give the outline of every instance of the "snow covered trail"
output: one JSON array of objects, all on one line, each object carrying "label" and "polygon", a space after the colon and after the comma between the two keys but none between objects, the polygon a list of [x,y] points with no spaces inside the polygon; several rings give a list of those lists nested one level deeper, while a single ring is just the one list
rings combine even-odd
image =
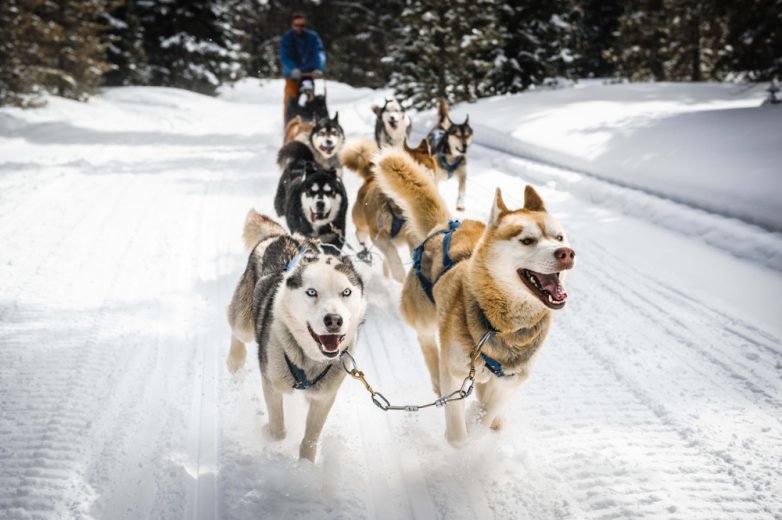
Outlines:
[{"label": "snow covered trail", "polygon": [[[286,403],[287,439],[272,443],[261,435],[266,419],[256,362],[231,377],[224,368],[229,335],[223,312],[247,259],[239,237],[244,216],[251,205],[270,213],[278,173],[273,161],[279,142],[279,85],[246,82],[215,100],[172,89],[115,88],[86,106],[59,100],[37,112],[0,111],[0,419],[0,519],[261,518],[595,518],[782,518],[782,331],[778,319],[782,275],[765,262],[749,262],[673,226],[656,224],[654,213],[628,213],[594,198],[574,174],[478,146],[471,151],[466,217],[486,218],[495,185],[502,185],[508,205],[520,205],[524,182],[536,183],[549,207],[567,228],[580,262],[567,284],[573,302],[555,317],[555,325],[531,377],[511,404],[501,434],[476,430],[467,447],[456,452],[444,443],[442,410],[403,414],[378,411],[360,384],[347,378],[326,425],[317,464],[295,459],[303,428],[303,401],[298,395]],[[368,285],[369,311],[356,359],[370,382],[394,403],[423,403],[434,398],[414,335],[400,319],[396,307],[400,287],[384,279],[377,265],[360,267]],[[336,85],[329,89],[331,103],[349,133],[370,133],[373,122],[368,106],[378,94]],[[455,202],[457,188],[454,181],[441,186],[448,203]],[[347,172],[348,193],[354,194],[359,181]]]}]

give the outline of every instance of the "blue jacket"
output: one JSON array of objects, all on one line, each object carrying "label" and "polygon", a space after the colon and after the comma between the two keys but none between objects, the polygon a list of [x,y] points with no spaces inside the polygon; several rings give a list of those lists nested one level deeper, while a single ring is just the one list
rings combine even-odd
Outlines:
[{"label": "blue jacket", "polygon": [[286,79],[290,77],[292,70],[297,68],[302,72],[311,72],[317,69],[323,71],[325,68],[326,60],[324,48],[321,40],[317,34],[313,31],[305,29],[300,37],[293,29],[286,31],[281,40],[280,47],[280,57],[283,67],[283,74]]}]

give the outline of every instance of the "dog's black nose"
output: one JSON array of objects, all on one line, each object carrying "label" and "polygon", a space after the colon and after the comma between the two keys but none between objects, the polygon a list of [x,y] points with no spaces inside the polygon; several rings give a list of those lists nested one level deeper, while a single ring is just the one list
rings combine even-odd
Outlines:
[{"label": "dog's black nose", "polygon": [[343,319],[340,315],[336,314],[327,314],[324,318],[324,323],[326,327],[329,332],[338,332],[343,324]]},{"label": "dog's black nose", "polygon": [[316,208],[318,211],[322,211],[325,207],[325,202],[323,201],[316,201],[316,205],[315,203]]}]

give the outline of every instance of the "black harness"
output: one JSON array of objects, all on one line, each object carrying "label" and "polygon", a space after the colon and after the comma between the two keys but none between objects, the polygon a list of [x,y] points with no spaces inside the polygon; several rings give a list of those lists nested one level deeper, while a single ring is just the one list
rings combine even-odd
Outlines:
[{"label": "black harness", "polygon": [[306,390],[317,384],[320,380],[324,378],[333,365],[329,364],[324,371],[321,372],[314,380],[310,380],[303,369],[294,364],[284,352],[285,361],[295,382],[292,388],[299,390]]},{"label": "black harness", "polygon": [[391,210],[390,212],[392,216],[392,220],[390,233],[390,237],[394,238],[398,235],[406,221],[406,220],[403,216],[396,213],[395,211]]}]

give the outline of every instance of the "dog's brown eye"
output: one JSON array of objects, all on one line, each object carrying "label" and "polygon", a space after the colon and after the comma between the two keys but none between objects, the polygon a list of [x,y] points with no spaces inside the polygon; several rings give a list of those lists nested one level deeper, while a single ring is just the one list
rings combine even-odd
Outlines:
[{"label": "dog's brown eye", "polygon": [[559,241],[562,242],[564,239],[563,235],[558,235],[554,238]]},{"label": "dog's brown eye", "polygon": [[522,239],[521,242],[524,245],[530,245],[534,243],[535,243],[535,239],[531,238],[524,238],[526,239]]}]

